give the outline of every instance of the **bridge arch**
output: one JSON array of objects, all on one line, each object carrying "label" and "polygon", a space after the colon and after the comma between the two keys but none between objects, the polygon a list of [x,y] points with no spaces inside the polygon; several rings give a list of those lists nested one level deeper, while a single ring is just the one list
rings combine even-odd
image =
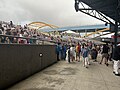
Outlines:
[{"label": "bridge arch", "polygon": [[29,27],[34,27],[38,29],[42,28],[47,26],[53,29],[58,28],[60,27],[53,25],[42,22],[31,22],[33,23],[29,23],[28,26],[28,27],[31,26]]}]

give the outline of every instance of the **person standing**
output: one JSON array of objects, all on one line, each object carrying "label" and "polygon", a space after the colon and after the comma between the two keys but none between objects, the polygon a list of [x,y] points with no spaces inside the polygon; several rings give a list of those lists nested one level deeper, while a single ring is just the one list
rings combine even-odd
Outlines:
[{"label": "person standing", "polygon": [[66,52],[66,62],[67,60],[70,64],[70,46],[66,47],[68,48]]},{"label": "person standing", "polygon": [[61,43],[57,43],[59,44],[56,46],[56,48],[57,60],[60,61],[61,59],[61,52],[62,50]]},{"label": "person standing", "polygon": [[[76,61],[80,62],[80,58],[81,47],[79,43],[78,43],[76,47]],[[79,59],[77,59],[78,57]]]},{"label": "person standing", "polygon": [[104,44],[102,50],[102,58],[100,62],[101,65],[103,61],[103,59],[105,59],[105,63],[107,67],[109,65],[108,62],[108,55],[109,49],[108,44]]},{"label": "person standing", "polygon": [[0,24],[0,28],[2,33],[1,33],[2,35],[4,31],[4,27],[3,29],[2,24]]},{"label": "person standing", "polygon": [[73,44],[70,48],[70,55],[72,62],[75,60],[75,48]]},{"label": "person standing", "polygon": [[83,47],[81,52],[83,57],[83,63],[84,61],[83,66],[87,68],[88,68],[88,65],[90,65],[89,60],[88,61],[89,57],[88,59],[89,51],[87,45],[84,46],[86,47]]},{"label": "person standing", "polygon": [[116,76],[120,76],[119,71],[118,73],[120,61],[120,44],[119,44],[114,48],[113,53],[113,54],[112,58],[114,63],[113,66],[113,72]]},{"label": "person standing", "polygon": [[109,53],[109,57],[108,57],[110,62],[111,61],[112,61],[113,49],[113,45],[111,43],[109,47],[110,47]]},{"label": "person standing", "polygon": [[98,52],[96,48],[94,46],[91,51],[91,57],[94,61],[92,62],[97,62],[97,58]]},{"label": "person standing", "polygon": [[65,60],[66,56],[66,47],[63,43],[62,49],[62,53],[61,51],[62,57],[62,59]]}]

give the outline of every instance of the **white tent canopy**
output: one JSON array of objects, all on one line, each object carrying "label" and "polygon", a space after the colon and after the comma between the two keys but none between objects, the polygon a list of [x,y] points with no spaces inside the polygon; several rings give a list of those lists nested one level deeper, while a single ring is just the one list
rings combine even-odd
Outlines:
[{"label": "white tent canopy", "polygon": [[70,30],[68,30],[61,33],[68,33],[75,34],[75,32]]},{"label": "white tent canopy", "polygon": [[71,34],[75,34],[73,35],[77,34],[76,35],[80,34],[73,31],[69,30],[65,31],[61,33]]}]

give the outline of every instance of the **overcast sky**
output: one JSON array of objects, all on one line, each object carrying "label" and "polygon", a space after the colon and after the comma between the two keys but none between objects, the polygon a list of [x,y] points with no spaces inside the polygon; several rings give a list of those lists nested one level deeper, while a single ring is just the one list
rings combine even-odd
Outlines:
[{"label": "overcast sky", "polygon": [[44,22],[46,23],[55,25],[60,27],[67,26],[85,25],[87,25],[100,24],[104,22],[102,22],[89,16],[84,14],[80,12],[76,12],[74,8],[74,0],[0,0],[0,21],[9,21],[11,20],[16,23],[19,24],[31,22],[37,21]]}]

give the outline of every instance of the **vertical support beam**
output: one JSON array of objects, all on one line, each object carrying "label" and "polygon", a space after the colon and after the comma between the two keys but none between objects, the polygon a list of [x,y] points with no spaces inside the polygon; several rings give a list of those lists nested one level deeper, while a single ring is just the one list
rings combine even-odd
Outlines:
[{"label": "vertical support beam", "polygon": [[95,29],[94,37],[95,39],[96,35],[97,30]]},{"label": "vertical support beam", "polygon": [[85,38],[87,35],[87,29],[85,29]]},{"label": "vertical support beam", "polygon": [[81,39],[81,34],[79,32],[79,36]]},{"label": "vertical support beam", "polygon": [[74,6],[77,13],[79,9],[79,1],[77,0],[75,0],[75,5]]},{"label": "vertical support beam", "polygon": [[114,37],[115,35],[114,40],[115,44],[114,45],[116,48],[117,44],[117,40],[118,36],[117,38],[118,34],[118,23],[119,22],[115,21],[115,32]]},{"label": "vertical support beam", "polygon": [[[114,44],[115,48],[117,45],[118,33],[118,21],[119,17],[118,19],[119,16],[118,11],[119,9],[117,6],[116,11],[116,16],[115,25],[115,29],[114,27],[115,31],[115,35],[114,33],[115,39],[114,37],[115,46]],[[120,1],[119,0],[118,1],[118,5],[119,7]]]}]

